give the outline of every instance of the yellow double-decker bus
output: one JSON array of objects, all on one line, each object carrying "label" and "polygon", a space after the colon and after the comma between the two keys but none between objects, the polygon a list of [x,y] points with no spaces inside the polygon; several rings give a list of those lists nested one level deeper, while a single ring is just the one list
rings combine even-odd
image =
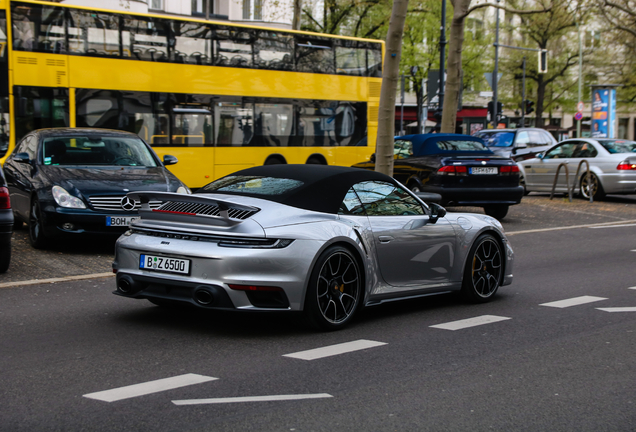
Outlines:
[{"label": "yellow double-decker bus", "polygon": [[100,127],[134,132],[152,145],[160,156],[170,154],[179,158],[179,163],[169,168],[189,187],[198,188],[219,177],[249,166],[276,163],[312,163],[348,165],[367,159],[375,147],[383,49],[383,42],[218,22],[83,8],[47,2],[0,0],[0,99],[0,162],[4,162],[18,141],[33,129],[52,127]]}]

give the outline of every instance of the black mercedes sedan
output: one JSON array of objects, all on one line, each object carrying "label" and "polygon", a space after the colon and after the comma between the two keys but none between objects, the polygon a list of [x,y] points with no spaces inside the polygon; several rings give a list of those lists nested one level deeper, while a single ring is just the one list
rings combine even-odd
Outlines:
[{"label": "black mercedes sedan", "polygon": [[[523,187],[519,185],[519,166],[509,157],[496,156],[485,144],[481,138],[458,134],[417,134],[397,137],[394,144],[394,178],[415,192],[427,192],[441,195],[440,204],[444,206],[476,206],[483,207],[486,214],[499,219],[505,218],[510,205],[519,204],[523,196]],[[353,167],[375,169],[373,157],[371,161],[359,163]]]},{"label": "black mercedes sedan", "polygon": [[[3,168],[6,178],[16,224],[28,223],[30,243],[36,248],[44,248],[52,238],[85,234],[107,235],[118,236],[128,228],[129,223],[137,217],[140,204],[129,199],[126,194],[132,191],[144,191],[190,193],[189,189],[164,167],[176,163],[178,159],[169,155],[164,156],[163,163],[149,146],[135,134],[113,130],[82,128],[54,128],[37,130],[24,137],[16,146],[14,151],[5,163]],[[149,205],[157,207],[162,203],[156,202]]]}]

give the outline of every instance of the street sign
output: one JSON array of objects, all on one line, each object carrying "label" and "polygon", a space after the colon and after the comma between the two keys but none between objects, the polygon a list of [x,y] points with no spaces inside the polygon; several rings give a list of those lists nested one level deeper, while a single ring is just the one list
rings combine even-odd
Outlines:
[{"label": "street sign", "polygon": [[580,101],[579,103],[578,101],[577,107],[577,111],[579,112],[583,112],[585,107],[584,102]]},{"label": "street sign", "polygon": [[[487,81],[491,88],[492,89],[494,89],[493,84],[493,73],[489,72],[485,73],[484,74],[484,75]],[[498,73],[497,76],[497,84],[500,79],[501,79],[502,75],[502,73]]]},{"label": "street sign", "polygon": [[574,116],[574,119],[578,121],[579,121],[583,118],[583,114],[582,111],[578,111]]}]

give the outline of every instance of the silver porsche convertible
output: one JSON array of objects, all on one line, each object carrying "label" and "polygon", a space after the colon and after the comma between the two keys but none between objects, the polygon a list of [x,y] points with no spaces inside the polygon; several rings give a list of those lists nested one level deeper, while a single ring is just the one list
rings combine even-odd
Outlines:
[{"label": "silver porsche convertible", "polygon": [[[391,177],[364,169],[315,165],[269,165],[242,170],[212,182],[192,195],[160,192],[130,192],[130,197],[141,202],[140,216],[117,241],[114,268],[118,295],[138,299],[145,299],[162,306],[185,304],[200,308],[251,311],[299,311],[314,328],[334,331],[348,324],[360,308],[396,300],[459,291],[471,302],[484,302],[493,298],[499,287],[512,283],[513,252],[500,223],[490,216],[464,213],[448,214],[438,203],[427,204]],[[151,208],[148,203],[163,202],[159,208]]]}]

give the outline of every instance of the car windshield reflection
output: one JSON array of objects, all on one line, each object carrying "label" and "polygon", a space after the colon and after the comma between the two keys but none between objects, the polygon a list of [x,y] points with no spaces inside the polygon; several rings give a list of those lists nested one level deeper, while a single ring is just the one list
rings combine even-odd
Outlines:
[{"label": "car windshield reflection", "polygon": [[140,140],[132,138],[108,137],[69,136],[44,139],[42,148],[43,160],[43,165],[61,165],[65,166],[82,165],[133,166],[156,167],[157,163],[144,143]]}]

